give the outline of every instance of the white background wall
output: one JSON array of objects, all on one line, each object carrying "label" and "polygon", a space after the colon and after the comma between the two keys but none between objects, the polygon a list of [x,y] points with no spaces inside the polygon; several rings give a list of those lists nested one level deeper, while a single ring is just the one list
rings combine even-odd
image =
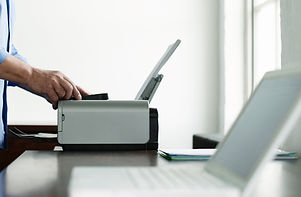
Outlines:
[{"label": "white background wall", "polygon": [[251,38],[250,34],[251,32],[250,17],[252,16],[250,12],[251,0],[242,1],[240,0],[222,0],[220,25],[221,25],[220,32],[221,39],[220,40],[220,76],[221,80],[220,87],[221,92],[220,97],[221,105],[220,131],[225,133],[228,132],[248,98],[248,96],[251,90],[250,86],[251,76],[250,72],[251,68],[250,53],[250,43]]},{"label": "white background wall", "polygon": [[[146,77],[170,43],[179,38],[182,42],[178,49],[170,60],[161,71],[165,76],[151,104],[159,109],[160,147],[191,147],[192,133],[211,132],[217,132],[218,128],[219,96],[219,23],[219,0],[213,0],[84,0],[15,0],[16,4],[17,18],[15,29],[14,42],[19,51],[27,58],[31,65],[41,68],[61,70],[75,82],[92,93],[108,92],[111,99],[133,99]],[[9,99],[9,124],[56,124],[56,113],[47,102],[18,88],[10,88],[8,93]]]},{"label": "white background wall", "polygon": [[297,66],[301,67],[301,32],[301,21],[300,19],[301,15],[300,11],[301,7],[301,1],[299,0],[288,0],[284,1],[282,0],[281,3],[281,27],[282,49],[282,68],[287,68]]},{"label": "white background wall", "polygon": [[[295,67],[301,67],[301,20],[300,22],[301,14],[300,10],[301,8],[301,0],[282,0],[280,5],[281,9],[281,28],[282,50],[282,69],[290,68]],[[301,157],[301,117],[299,122],[295,129],[291,134],[286,143],[284,147],[291,151],[298,151]]]}]

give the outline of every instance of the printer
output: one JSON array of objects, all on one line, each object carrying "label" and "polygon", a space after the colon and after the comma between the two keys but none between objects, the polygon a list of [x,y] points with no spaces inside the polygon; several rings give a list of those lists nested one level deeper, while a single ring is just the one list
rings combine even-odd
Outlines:
[{"label": "printer", "polygon": [[158,121],[158,113],[157,109],[148,107],[164,75],[157,73],[167,61],[179,45],[181,41],[177,40],[174,44],[170,45],[166,51],[147,78],[138,93],[134,100],[110,100],[107,93],[93,95],[83,96],[82,100],[63,100],[58,102],[58,111],[57,115],[58,121],[58,134],[57,139],[64,151],[73,150],[79,151],[92,150],[157,150],[158,146],[158,132],[159,128]]}]

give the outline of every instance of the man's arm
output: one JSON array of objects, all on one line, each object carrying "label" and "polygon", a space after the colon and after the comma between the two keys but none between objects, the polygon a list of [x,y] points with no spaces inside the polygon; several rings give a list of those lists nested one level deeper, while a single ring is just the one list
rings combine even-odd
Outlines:
[{"label": "man's arm", "polygon": [[11,49],[11,55],[26,63],[28,63],[28,62],[25,57],[22,56],[19,52],[14,45],[15,44],[12,44]]},{"label": "man's arm", "polygon": [[[11,55],[26,63],[28,63],[27,59],[21,55],[15,47],[14,44],[12,44],[11,49]],[[19,84],[9,81],[8,82],[8,86],[17,86],[21,87]]]},{"label": "man's arm", "polygon": [[4,48],[0,47],[0,63],[4,61],[6,59],[8,59],[6,58],[10,55],[8,53]]},{"label": "man's arm", "polygon": [[57,104],[58,100],[71,98],[72,96],[76,98],[74,99],[80,100],[82,95],[87,95],[88,93],[83,90],[79,87],[74,84],[71,80],[59,71],[52,71],[39,69],[32,67],[26,63],[15,57],[4,52],[0,52],[0,78],[8,80],[19,84],[19,86],[34,93],[42,96],[46,98],[53,106],[53,108],[57,108]]}]

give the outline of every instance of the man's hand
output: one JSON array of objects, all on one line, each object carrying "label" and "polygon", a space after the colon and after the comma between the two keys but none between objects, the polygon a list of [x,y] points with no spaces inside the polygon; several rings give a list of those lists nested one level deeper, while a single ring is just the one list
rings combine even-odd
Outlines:
[{"label": "man's hand", "polygon": [[59,100],[64,100],[69,99],[73,97],[77,100],[81,100],[81,95],[88,95],[88,93],[78,86],[75,85],[69,78],[59,71],[55,71],[43,70],[35,68],[33,68],[30,76],[27,81],[26,86],[33,92],[44,97],[47,101],[51,103],[54,109],[58,108],[57,107],[57,104]]},{"label": "man's hand", "polygon": [[0,63],[0,78],[15,82],[19,84],[19,86],[31,92],[42,96],[48,100],[52,105],[55,110],[57,108],[57,104],[59,100],[69,99],[73,97],[78,100],[80,100],[82,95],[88,95],[88,93],[79,87],[74,84],[71,80],[59,71],[51,71],[34,68],[29,65],[10,55],[9,55],[6,60]]}]

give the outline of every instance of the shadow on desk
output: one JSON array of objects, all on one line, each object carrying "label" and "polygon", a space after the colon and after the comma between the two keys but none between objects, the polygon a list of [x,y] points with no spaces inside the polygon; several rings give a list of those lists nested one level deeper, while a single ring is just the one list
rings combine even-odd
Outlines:
[{"label": "shadow on desk", "polygon": [[[8,135],[8,150],[4,151],[5,150],[0,150],[0,172],[23,153],[27,150],[53,150],[54,147],[58,145],[58,143],[54,142],[43,142],[35,141],[31,139],[21,139],[9,134]],[[56,133],[57,131],[57,126],[48,126],[28,125],[24,126],[16,125],[11,125],[7,128],[11,129],[15,127],[19,129],[24,132],[32,134],[41,132],[45,132]]]},{"label": "shadow on desk", "polygon": [[[58,152],[57,157],[57,169],[58,175],[57,179],[60,184],[65,184],[69,183],[70,178],[72,171],[74,167],[100,167],[98,166],[106,167],[110,167],[131,166],[129,167],[138,166],[157,166],[157,151],[111,151],[89,152],[75,152]],[[62,192],[65,193],[66,191]]]},{"label": "shadow on desk", "polygon": [[[157,151],[115,151],[107,152],[109,151],[93,152],[64,152],[42,151],[27,151],[23,154],[3,171],[4,177],[5,196],[20,196],[24,197],[43,196],[68,196],[68,186],[70,183],[72,171],[75,167],[102,167],[125,166],[133,167],[134,166],[158,166],[158,158]],[[1,190],[0,193],[0,197],[1,197]]]}]

